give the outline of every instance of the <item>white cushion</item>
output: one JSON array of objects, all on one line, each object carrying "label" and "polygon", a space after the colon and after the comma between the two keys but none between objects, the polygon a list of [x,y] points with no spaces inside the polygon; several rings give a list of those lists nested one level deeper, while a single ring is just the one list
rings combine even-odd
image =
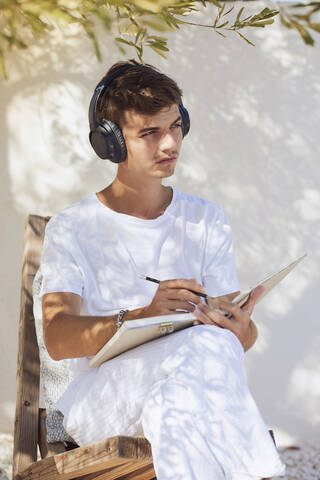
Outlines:
[{"label": "white cushion", "polygon": [[46,407],[47,416],[46,420],[47,436],[47,442],[52,443],[62,441],[68,441],[73,442],[73,439],[68,435],[63,426],[63,414],[57,409],[56,404],[58,400],[67,388],[69,381],[68,369],[65,360],[56,361],[51,358],[48,353],[43,339],[42,318],[42,301],[39,295],[41,286],[42,276],[40,268],[34,278],[33,287],[33,308],[37,339],[39,348],[40,364],[40,406]]}]

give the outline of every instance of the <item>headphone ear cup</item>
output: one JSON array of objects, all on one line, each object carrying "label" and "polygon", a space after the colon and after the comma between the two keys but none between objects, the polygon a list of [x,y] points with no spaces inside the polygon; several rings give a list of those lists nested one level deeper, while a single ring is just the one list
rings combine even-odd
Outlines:
[{"label": "headphone ear cup", "polygon": [[92,146],[98,156],[103,159],[108,159],[115,163],[120,163],[126,160],[127,151],[124,138],[123,137],[121,129],[114,123],[108,120],[102,119],[97,125],[95,129],[90,132],[89,139]]},{"label": "headphone ear cup", "polygon": [[184,138],[188,133],[190,129],[190,119],[189,114],[186,108],[181,104],[179,106],[179,111],[181,116],[182,122],[182,132]]}]

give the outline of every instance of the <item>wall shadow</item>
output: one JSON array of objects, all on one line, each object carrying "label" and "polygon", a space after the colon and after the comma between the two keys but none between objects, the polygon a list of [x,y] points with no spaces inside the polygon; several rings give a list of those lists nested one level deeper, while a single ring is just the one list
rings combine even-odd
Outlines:
[{"label": "wall shadow", "polygon": [[[185,30],[171,36],[168,62],[148,52],[145,59],[172,75],[184,89],[184,103],[191,115],[191,132],[185,140],[176,176],[166,182],[178,188],[221,204],[229,216],[234,233],[238,271],[242,286],[246,287],[307,250],[309,257],[257,310],[256,318],[262,337],[246,360],[249,382],[267,422],[294,438],[315,438],[320,419],[311,426],[310,407],[299,403],[301,392],[295,372],[310,356],[317,354],[316,304],[319,285],[320,185],[318,131],[320,120],[319,41],[313,49],[306,47],[295,33],[274,25],[269,31],[248,32],[256,44],[255,49],[229,34],[226,40],[202,29]],[[95,158],[87,141],[87,109],[93,88],[106,69],[119,58],[113,43],[101,33],[103,61],[100,65],[94,57],[91,42],[71,29],[64,37],[58,35],[44,38],[19,60],[10,59],[9,69],[10,81],[1,85],[0,148],[3,171],[1,182],[1,212],[5,228],[1,237],[3,257],[2,284],[6,286],[1,293],[2,323],[6,330],[6,339],[0,341],[0,352],[3,358],[0,376],[2,385],[1,402],[4,412],[11,412],[15,394],[15,373],[23,222],[28,213],[50,215],[107,184],[114,174],[114,167]],[[3,413],[0,428],[10,429],[11,414]],[[307,391],[314,401],[319,398],[316,386]]]}]

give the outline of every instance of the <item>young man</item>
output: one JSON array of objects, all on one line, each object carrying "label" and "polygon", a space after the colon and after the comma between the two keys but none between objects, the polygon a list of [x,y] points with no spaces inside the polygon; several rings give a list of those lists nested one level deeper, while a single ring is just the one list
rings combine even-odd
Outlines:
[{"label": "young man", "polygon": [[[283,473],[283,467],[247,386],[241,367],[244,352],[254,343],[257,335],[256,328],[250,318],[255,302],[262,291],[256,290],[242,309],[230,303],[239,290],[235,272],[231,232],[223,211],[215,204],[162,185],[162,180],[174,173],[183,137],[189,130],[189,117],[181,102],[182,93],[174,81],[154,68],[129,61],[115,64],[96,88],[90,107],[90,140],[97,153],[119,163],[115,180],[99,193],[90,196],[53,217],[47,227],[41,266],[44,280],[42,285],[44,338],[50,355],[55,359],[68,359],[71,383],[59,402],[66,430],[81,446],[114,435],[134,435],[142,432],[151,443],[157,480],[254,479]],[[89,368],[88,361],[114,334],[124,320],[182,312],[195,312],[195,326],[137,347],[93,369]],[[207,307],[194,292],[206,292],[217,299]],[[138,277],[140,272],[161,280],[159,287]],[[231,319],[225,318],[217,309],[232,313]]]}]

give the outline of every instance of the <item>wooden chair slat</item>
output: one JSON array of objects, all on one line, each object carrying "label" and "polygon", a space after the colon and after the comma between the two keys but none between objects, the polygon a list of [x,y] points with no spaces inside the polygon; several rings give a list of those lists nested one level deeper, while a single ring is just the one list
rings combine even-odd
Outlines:
[{"label": "wooden chair slat", "polygon": [[[110,472],[110,469],[107,469],[98,473],[83,476],[80,480],[112,480],[110,479],[117,480],[156,480],[155,473],[152,465],[149,465],[139,468],[136,467],[134,471],[130,473],[126,473],[123,475],[119,476],[120,472],[115,469]],[[115,475],[117,476],[111,476],[111,474]]]},{"label": "wooden chair slat", "polygon": [[[86,446],[82,447],[34,462],[17,476],[17,480],[34,480],[38,479],[45,480],[69,480],[75,477],[75,473],[79,477],[97,472],[107,475],[108,480],[113,480],[132,473],[136,470],[145,467],[152,468],[152,460],[151,447],[148,441],[142,437],[133,437],[117,436]],[[153,477],[148,477],[152,479],[155,475],[153,471]]]},{"label": "wooden chair slat", "polygon": [[39,265],[45,225],[45,218],[37,216],[29,216],[25,224],[21,293],[19,332],[19,344],[17,368],[17,396],[15,417],[14,434],[13,479],[17,472],[25,469],[31,462],[36,460],[37,456],[39,387],[39,355],[33,315],[33,298],[32,293],[33,279]]},{"label": "wooden chair slat", "polygon": [[[120,477],[119,476],[117,480],[157,480],[155,476],[153,465],[152,466],[148,466],[138,469],[130,474]],[[102,480],[107,480],[106,478],[104,479],[99,479]]]}]

